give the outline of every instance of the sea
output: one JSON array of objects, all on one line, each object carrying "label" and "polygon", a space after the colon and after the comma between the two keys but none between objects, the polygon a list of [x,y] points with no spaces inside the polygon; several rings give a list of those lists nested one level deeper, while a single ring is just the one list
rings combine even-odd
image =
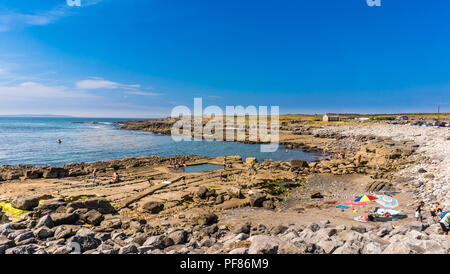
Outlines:
[{"label": "sea", "polygon": [[[212,157],[231,155],[240,155],[244,160],[248,157],[255,157],[260,161],[264,159],[271,159],[275,161],[289,161],[293,159],[300,159],[310,161],[322,159],[323,155],[317,153],[305,152],[299,149],[289,150],[286,154],[286,149],[282,146],[275,152],[268,153],[260,151],[260,144],[246,144],[235,142],[196,140],[176,142],[169,136],[142,131],[132,131],[120,129],[116,121],[125,121],[131,119],[111,118],[36,117],[0,117],[0,165],[30,165],[39,166],[43,165],[56,166],[72,163],[104,161],[119,159],[126,157],[151,156],[198,155]],[[59,144],[56,142],[59,138],[63,142]]]}]

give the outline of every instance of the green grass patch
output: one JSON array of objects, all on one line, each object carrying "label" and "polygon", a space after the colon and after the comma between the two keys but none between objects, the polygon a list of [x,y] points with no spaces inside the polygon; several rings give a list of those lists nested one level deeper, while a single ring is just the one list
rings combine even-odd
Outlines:
[{"label": "green grass patch", "polygon": [[2,212],[7,216],[14,219],[19,219],[23,217],[23,216],[32,211],[17,209],[13,207],[12,207],[11,203],[1,202],[0,203],[0,207]]}]

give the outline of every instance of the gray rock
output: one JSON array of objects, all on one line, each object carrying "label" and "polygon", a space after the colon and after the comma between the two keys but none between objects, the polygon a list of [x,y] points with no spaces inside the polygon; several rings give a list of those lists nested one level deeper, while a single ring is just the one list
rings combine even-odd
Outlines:
[{"label": "gray rock", "polygon": [[308,225],[307,228],[312,231],[315,232],[319,230],[320,230],[320,226],[319,225],[315,223],[312,223]]},{"label": "gray rock", "polygon": [[148,247],[154,249],[160,249],[164,248],[164,244],[165,236],[163,235],[157,235],[159,236],[154,236],[150,237],[144,242],[143,246]]},{"label": "gray rock", "polygon": [[51,220],[52,219],[55,226],[59,226],[64,224],[68,224],[70,225],[75,224],[79,217],[78,214],[72,213],[53,213],[51,214],[50,215]]},{"label": "gray rock", "polygon": [[250,247],[249,248],[248,254],[277,254],[279,245],[279,241],[277,237],[272,236],[260,235],[255,235],[257,236],[253,236],[248,239],[251,243]]},{"label": "gray rock", "polygon": [[81,252],[84,252],[89,250],[96,249],[101,243],[101,241],[93,237],[83,236],[74,236],[68,240],[69,245],[70,244],[73,243],[77,243],[79,244],[81,248]]},{"label": "gray rock", "polygon": [[424,228],[423,222],[422,224],[420,221],[415,221],[411,223],[410,226],[410,230],[415,230],[421,232]]},{"label": "gray rock", "polygon": [[139,252],[138,248],[135,244],[131,244],[120,248],[118,253],[121,254],[135,254]]},{"label": "gray rock", "polygon": [[36,228],[43,227],[43,226],[45,227],[52,228],[54,225],[53,221],[50,216],[48,214],[40,218],[36,226]]},{"label": "gray rock", "polygon": [[86,222],[87,223],[92,225],[97,226],[104,220],[104,216],[101,213],[94,209],[90,209],[87,213],[81,215],[80,218]]},{"label": "gray rock", "polygon": [[235,187],[231,187],[227,189],[227,193],[231,196],[229,197],[236,198],[241,198],[242,192],[241,194],[241,189]]},{"label": "gray rock", "polygon": [[283,225],[279,225],[274,227],[270,230],[271,234],[276,235],[283,233],[289,228]]},{"label": "gray rock", "polygon": [[102,241],[103,242],[107,240],[111,239],[111,234],[109,233],[98,233],[95,235],[95,239],[96,238]]},{"label": "gray rock", "polygon": [[74,209],[85,208],[89,210],[94,209],[101,213],[102,214],[108,214],[116,212],[114,208],[107,199],[100,197],[95,197],[93,198],[83,199],[69,203],[68,206],[74,208]]},{"label": "gray rock", "polygon": [[82,237],[93,237],[95,236],[95,232],[90,229],[84,227],[80,229],[76,232],[75,236]]},{"label": "gray rock", "polygon": [[37,247],[36,245],[25,245],[23,246],[19,246],[10,248],[5,251],[5,254],[33,254]]},{"label": "gray rock", "polygon": [[14,226],[9,223],[4,224],[0,225],[0,234],[2,235],[6,235],[13,231],[14,230]]},{"label": "gray rock", "polygon": [[37,207],[39,203],[39,199],[35,197],[27,196],[23,195],[19,195],[19,196],[12,197],[10,200],[12,207],[23,210],[31,210],[35,207]]},{"label": "gray rock", "polygon": [[259,192],[253,193],[255,194],[250,195],[250,206],[253,207],[262,207],[263,205],[263,203],[266,199],[267,195],[265,193]]},{"label": "gray rock", "polygon": [[183,244],[186,243],[188,235],[186,231],[184,230],[178,230],[173,232],[169,234],[168,234],[167,238],[171,239],[175,245],[179,244]]},{"label": "gray rock", "polygon": [[198,213],[191,217],[191,219],[190,219],[193,224],[204,225],[210,225],[216,222],[217,222],[218,217],[214,213],[206,212],[200,212],[202,213]]},{"label": "gray rock", "polygon": [[18,235],[14,238],[14,240],[16,243],[21,242],[28,239],[33,238],[34,238],[34,236],[33,232],[29,231],[22,233]]},{"label": "gray rock", "polygon": [[411,249],[406,243],[402,242],[394,242],[396,243],[392,243],[383,250],[382,254],[409,254],[413,251]]},{"label": "gray rock", "polygon": [[362,251],[362,254],[381,254],[382,252],[382,248],[380,244],[376,242],[368,242],[364,247]]},{"label": "gray rock", "polygon": [[323,249],[326,254],[330,254],[332,253],[338,248],[343,245],[343,242],[335,240],[330,240],[332,241],[321,241],[316,244],[319,247]]},{"label": "gray rock", "polygon": [[54,232],[50,229],[49,228],[44,226],[39,228],[34,231],[34,236],[39,239],[46,239],[53,236]]},{"label": "gray rock", "polygon": [[356,231],[360,233],[365,233],[366,231],[366,227],[362,225],[354,226],[353,224],[350,229]]},{"label": "gray rock", "polygon": [[246,222],[236,225],[234,229],[233,228],[233,233],[236,234],[243,233],[248,234],[250,233],[251,225],[247,222]]},{"label": "gray rock", "polygon": [[68,238],[74,235],[75,233],[71,230],[73,229],[63,226],[58,226],[55,231],[54,236],[57,239],[63,239]]},{"label": "gray rock", "polygon": [[240,247],[242,248],[237,248],[230,251],[229,254],[248,254],[249,250],[249,249],[245,247]]},{"label": "gray rock", "polygon": [[148,202],[147,202],[141,207],[145,210],[153,214],[157,214],[158,213],[164,209],[164,204],[160,202],[154,201],[150,201]]},{"label": "gray rock", "polygon": [[337,248],[333,253],[334,254],[360,254],[362,249],[360,244],[347,242],[342,246]]}]

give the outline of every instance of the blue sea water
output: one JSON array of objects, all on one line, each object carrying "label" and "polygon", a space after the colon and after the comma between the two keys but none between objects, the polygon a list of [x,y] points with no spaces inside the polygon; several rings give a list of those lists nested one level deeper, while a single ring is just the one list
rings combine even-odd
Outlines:
[{"label": "blue sea water", "polygon": [[[278,151],[271,153],[260,153],[260,145],[232,142],[210,141],[188,141],[176,142],[169,136],[160,135],[142,131],[131,131],[119,129],[114,122],[128,119],[92,118],[80,118],[0,117],[0,165],[13,165],[22,164],[58,166],[70,163],[104,161],[128,157],[157,155],[158,156],[186,155],[197,154],[203,156],[214,157],[228,155],[239,155],[243,157],[255,157],[259,160],[268,159],[287,161],[291,159],[301,159],[309,161],[319,159],[321,155],[314,153],[306,153],[300,150],[290,150],[287,154],[281,145]],[[61,145],[56,143],[56,139],[62,139]],[[98,122],[98,124],[92,124],[88,122]]]}]

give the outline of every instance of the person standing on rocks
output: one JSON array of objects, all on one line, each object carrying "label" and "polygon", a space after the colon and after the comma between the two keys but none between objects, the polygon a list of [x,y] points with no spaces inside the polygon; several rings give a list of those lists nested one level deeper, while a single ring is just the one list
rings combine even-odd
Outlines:
[{"label": "person standing on rocks", "polygon": [[361,155],[359,154],[356,159],[356,166],[359,166],[361,159]]},{"label": "person standing on rocks", "polygon": [[416,221],[418,221],[422,222],[423,220],[423,218],[422,211],[425,204],[422,200],[417,208],[415,212]]},{"label": "person standing on rocks", "polygon": [[95,184],[97,177],[97,169],[94,169],[92,173],[93,181]]}]

